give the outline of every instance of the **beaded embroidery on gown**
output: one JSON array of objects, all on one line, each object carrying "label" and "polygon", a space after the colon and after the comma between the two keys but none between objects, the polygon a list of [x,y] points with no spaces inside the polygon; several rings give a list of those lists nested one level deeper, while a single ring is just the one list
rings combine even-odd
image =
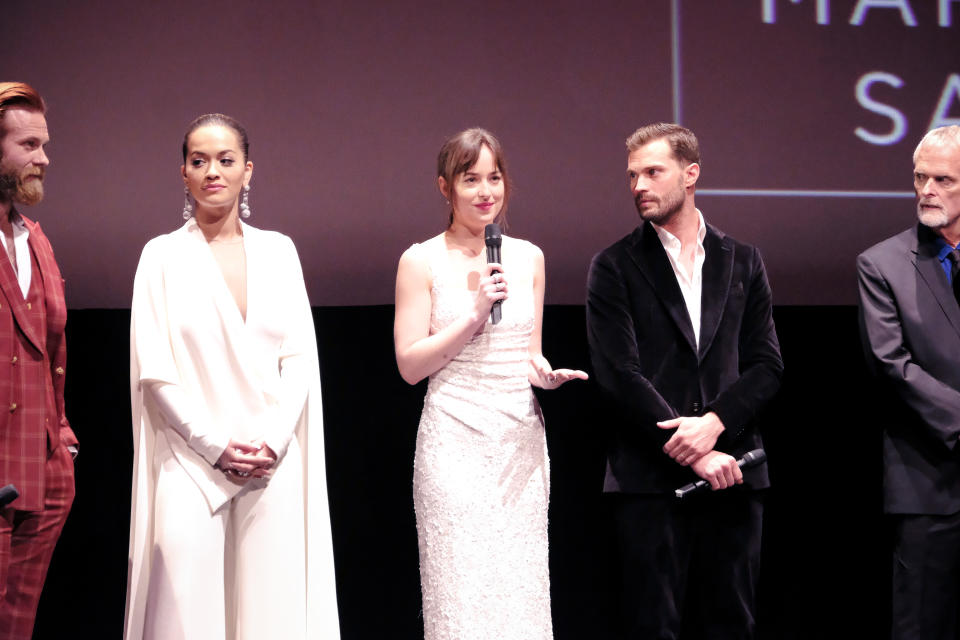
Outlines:
[{"label": "beaded embroidery on gown", "polygon": [[[510,297],[504,303],[501,323],[485,325],[446,366],[430,377],[418,432],[414,468],[414,497],[419,545],[425,640],[551,640],[547,526],[549,467],[543,421],[527,377],[529,340],[533,327],[533,247],[529,242],[503,237],[503,265],[509,279]],[[433,274],[431,334],[440,330],[473,306],[476,294],[460,282],[452,282],[444,239],[442,235],[417,246],[426,258]]]}]

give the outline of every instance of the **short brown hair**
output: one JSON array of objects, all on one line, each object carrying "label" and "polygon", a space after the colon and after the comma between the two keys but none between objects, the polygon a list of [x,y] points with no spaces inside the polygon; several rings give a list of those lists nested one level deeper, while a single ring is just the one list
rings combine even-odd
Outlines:
[{"label": "short brown hair", "polygon": [[0,82],[0,139],[4,136],[6,132],[3,124],[6,110],[13,107],[20,107],[45,113],[46,109],[44,101],[37,91],[25,83],[19,82]]},{"label": "short brown hair", "polygon": [[691,130],[674,123],[653,123],[639,128],[625,140],[628,152],[632,152],[653,141],[660,139],[666,139],[676,160],[683,165],[695,163],[700,164],[700,153],[698,140]]},{"label": "short brown hair", "polygon": [[[494,158],[496,166],[502,177],[504,188],[503,204],[498,217],[499,223],[504,224],[507,205],[511,189],[511,182],[508,175],[504,153],[501,143],[491,132],[481,128],[470,128],[451,137],[443,145],[438,155],[437,166],[437,176],[443,178],[451,191],[449,201],[453,202],[453,189],[455,178],[470,169],[477,161],[483,146],[489,148]],[[453,212],[451,203],[449,225],[453,223]]]}]

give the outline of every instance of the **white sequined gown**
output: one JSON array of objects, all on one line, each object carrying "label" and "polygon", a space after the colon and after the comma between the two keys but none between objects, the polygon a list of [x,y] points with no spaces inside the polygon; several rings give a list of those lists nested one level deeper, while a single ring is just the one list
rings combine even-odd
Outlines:
[{"label": "white sequined gown", "polygon": [[[452,361],[430,378],[418,432],[414,470],[414,498],[419,542],[425,640],[549,640],[552,636],[549,590],[547,523],[549,468],[543,422],[527,376],[529,339],[533,328],[533,247],[529,242],[503,237],[503,266],[508,276],[510,296],[503,306],[501,323],[487,324]],[[416,247],[426,255],[433,275],[431,333],[437,332],[472,307],[475,296],[462,281],[452,282],[442,235]]]}]

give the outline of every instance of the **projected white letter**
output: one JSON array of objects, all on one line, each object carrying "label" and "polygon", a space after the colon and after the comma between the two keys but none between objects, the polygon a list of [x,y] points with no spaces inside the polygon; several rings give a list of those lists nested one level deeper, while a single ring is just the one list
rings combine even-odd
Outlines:
[{"label": "projected white letter", "polygon": [[850,21],[850,24],[858,25],[862,25],[867,12],[871,8],[897,8],[900,10],[902,19],[905,25],[913,27],[918,25],[907,0],[859,0]]},{"label": "projected white letter", "polygon": [[960,117],[949,118],[951,102],[955,100],[956,104],[960,105],[960,74],[951,74],[948,78],[930,123],[929,129],[939,128],[938,127],[957,124],[960,125]]},{"label": "projected white letter", "polygon": [[[771,24],[776,23],[776,0],[763,0],[762,9],[762,18],[764,23]],[[819,24],[825,25],[830,23],[829,8],[829,0],[816,0],[817,22]],[[802,0],[789,0],[794,4],[799,4]]]},{"label": "projected white letter", "polygon": [[855,129],[855,135],[869,144],[880,145],[887,145],[894,144],[900,141],[906,132],[907,125],[905,116],[899,111],[893,107],[876,101],[869,96],[869,87],[876,82],[882,82],[897,88],[903,87],[904,82],[895,75],[883,72],[870,72],[861,77],[856,84],[856,95],[858,103],[867,110],[886,117],[892,121],[892,128],[890,132],[885,134],[878,134],[870,132],[859,126]]},{"label": "projected white letter", "polygon": [[951,2],[956,2],[960,0],[939,0],[938,7],[938,24],[942,27],[948,27],[952,26]]}]

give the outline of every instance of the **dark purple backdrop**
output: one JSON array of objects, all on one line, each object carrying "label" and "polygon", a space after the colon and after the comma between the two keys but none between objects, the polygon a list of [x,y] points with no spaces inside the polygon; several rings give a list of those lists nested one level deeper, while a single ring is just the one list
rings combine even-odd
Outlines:
[{"label": "dark purple backdrop", "polygon": [[[4,4],[0,32],[0,77],[33,83],[48,100],[52,139],[46,201],[31,210],[50,236],[65,274],[69,307],[128,307],[139,250],[149,238],[179,226],[182,201],[179,148],[185,125],[201,112],[224,111],[246,122],[255,162],[251,223],[290,234],[299,248],[314,306],[392,303],[396,260],[407,246],[441,231],[446,217],[433,174],[434,157],[445,137],[467,126],[484,125],[503,139],[517,188],[510,209],[511,232],[540,244],[547,256],[548,304],[581,304],[590,256],[631,229],[637,217],[627,192],[623,139],[641,123],[678,118],[701,138],[704,160],[697,203],[709,221],[762,249],[778,304],[849,304],[855,301],[853,262],[857,252],[913,222],[910,155],[945,94],[941,115],[960,120],[960,2],[945,3],[953,15],[939,16],[937,2],[903,2],[900,8],[871,7],[867,0],[729,0],[405,2],[333,1],[296,2],[157,0],[37,0]],[[867,73],[883,74],[865,87],[872,109],[856,96],[857,85]],[[729,189],[803,191],[795,195],[729,194]],[[859,127],[891,144],[870,144],[853,133]],[[879,195],[834,194],[847,191],[893,192]]]}]

